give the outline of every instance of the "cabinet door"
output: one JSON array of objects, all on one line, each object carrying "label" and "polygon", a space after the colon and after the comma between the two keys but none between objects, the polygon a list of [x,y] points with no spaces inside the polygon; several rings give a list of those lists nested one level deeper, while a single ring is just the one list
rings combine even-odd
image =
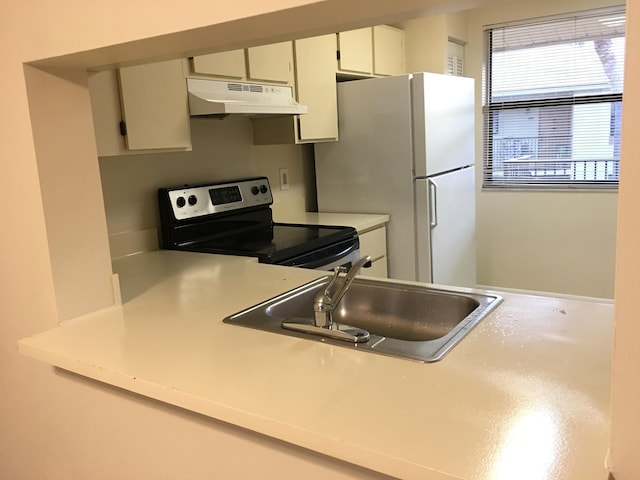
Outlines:
[{"label": "cabinet door", "polygon": [[230,51],[192,57],[193,73],[212,75],[231,78],[242,79],[246,77],[245,53],[244,49]]},{"label": "cabinet door", "polygon": [[374,75],[398,75],[404,73],[404,33],[402,30],[385,25],[373,26],[373,39]]},{"label": "cabinet door", "polygon": [[90,95],[97,150],[99,156],[113,156],[125,154],[126,150],[123,137],[120,132],[119,124],[122,118],[118,81],[118,75],[116,70],[106,70],[90,74],[88,82]]},{"label": "cabinet door", "polygon": [[375,261],[372,261],[371,267],[362,269],[360,275],[360,276],[367,277],[388,278],[388,271],[387,260],[385,256]]},{"label": "cabinet door", "polygon": [[293,49],[292,42],[283,42],[279,43],[249,48],[247,50],[247,64],[248,68],[247,77],[251,80],[292,84],[294,79],[293,68]]},{"label": "cabinet door", "polygon": [[340,71],[360,73],[371,75],[373,71],[372,27],[348,31],[338,33],[338,47],[339,53],[338,68]]},{"label": "cabinet door", "polygon": [[300,103],[308,106],[308,113],[299,116],[299,140],[305,141],[321,139],[336,139],[338,135],[336,82],[335,73],[335,34],[331,34],[294,41],[295,50],[297,98]]},{"label": "cabinet door", "polygon": [[384,226],[367,232],[359,234],[361,256],[370,255],[372,259],[372,266],[361,270],[361,276],[379,277],[388,278],[386,244],[386,229]]},{"label": "cabinet door", "polygon": [[186,86],[181,60],[172,60],[157,63],[121,68],[119,72],[123,118],[126,124],[126,147],[131,150],[172,148],[173,149],[191,149],[189,116]]}]

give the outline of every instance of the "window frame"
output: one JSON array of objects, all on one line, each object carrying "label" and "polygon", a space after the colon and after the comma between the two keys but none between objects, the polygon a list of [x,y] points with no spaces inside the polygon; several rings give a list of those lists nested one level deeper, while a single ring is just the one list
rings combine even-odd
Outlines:
[{"label": "window frame", "polygon": [[[604,15],[627,15],[624,6],[597,9],[550,17],[537,18],[502,24],[484,26],[483,37],[482,115],[483,132],[482,137],[482,190],[502,190],[506,189],[517,190],[617,190],[619,182],[620,159],[601,159],[607,162],[615,162],[614,172],[618,175],[616,179],[602,180],[580,180],[554,181],[534,180],[532,176],[516,177],[512,180],[498,179],[494,178],[494,157],[493,153],[494,139],[493,119],[496,112],[523,110],[529,108],[554,107],[612,103],[618,102],[622,105],[623,93],[601,93],[586,95],[576,95],[572,92],[564,96],[560,90],[552,97],[533,100],[503,100],[492,102],[492,34],[495,30],[516,26],[548,25],[553,22]],[[568,163],[573,167],[580,161],[569,157],[566,161],[557,159],[540,162],[540,165],[547,163]],[[576,43],[580,39],[574,38],[569,42],[562,43]],[[594,160],[595,164],[601,160]],[[626,32],[623,35],[626,41]]]}]

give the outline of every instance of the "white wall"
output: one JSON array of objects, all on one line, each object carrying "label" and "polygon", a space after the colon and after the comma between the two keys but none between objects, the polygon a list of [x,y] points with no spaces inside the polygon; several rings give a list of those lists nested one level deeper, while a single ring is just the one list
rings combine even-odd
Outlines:
[{"label": "white wall", "polygon": [[448,54],[447,43],[449,37],[465,42],[467,37],[467,11],[462,11],[417,18],[408,21],[399,26],[405,31],[405,49],[406,69],[407,73],[424,71],[436,73],[447,73],[448,64],[447,59]]},{"label": "white wall", "polygon": [[[477,207],[478,221],[477,245],[478,261],[478,283],[486,285],[600,297],[613,298],[614,284],[617,202],[618,192],[484,191],[479,190]],[[471,10],[468,15],[468,44],[465,51],[467,73],[478,79],[482,79],[482,26],[491,24],[618,4],[616,0],[567,0],[562,2],[552,1],[529,2],[525,5],[515,6],[507,4]],[[482,161],[482,136],[478,134],[476,149],[478,166]],[[481,82],[477,81],[477,100],[481,103]],[[480,114],[476,119],[478,127],[483,124]],[[477,185],[481,185],[480,174]]]},{"label": "white wall", "polygon": [[610,464],[616,480],[634,480],[640,478],[640,462],[637,447],[640,442],[640,415],[637,410],[640,403],[640,350],[637,345],[640,334],[640,323],[637,318],[640,307],[639,282],[640,262],[640,216],[637,209],[640,204],[640,165],[637,161],[640,154],[638,135],[640,128],[640,92],[634,86],[640,76],[640,57],[636,54],[640,39],[640,7],[637,2],[627,2],[627,59],[625,68],[625,86],[621,157],[621,173],[616,272],[615,346],[613,361],[612,400],[612,432]]},{"label": "white wall", "polygon": [[447,65],[446,60],[447,53],[446,46],[448,32],[447,34],[446,19],[447,15],[432,15],[434,16],[424,17],[406,22],[402,26],[405,36],[405,55],[406,69],[407,73],[423,71],[445,74]]}]

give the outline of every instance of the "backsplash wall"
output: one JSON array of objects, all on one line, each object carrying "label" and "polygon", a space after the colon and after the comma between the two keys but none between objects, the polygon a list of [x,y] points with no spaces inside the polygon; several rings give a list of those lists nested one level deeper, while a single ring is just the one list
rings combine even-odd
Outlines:
[{"label": "backsplash wall", "polygon": [[[251,120],[247,117],[230,116],[223,119],[195,118],[191,120],[192,151],[118,156],[114,157],[100,157],[99,162],[105,208],[112,258],[145,250],[157,248],[156,228],[159,224],[157,209],[156,191],[159,187],[220,181],[263,175],[268,177],[274,194],[274,212],[315,210],[315,186],[312,147],[304,145],[253,145]],[[281,191],[279,187],[279,168],[288,168],[290,189]]]}]

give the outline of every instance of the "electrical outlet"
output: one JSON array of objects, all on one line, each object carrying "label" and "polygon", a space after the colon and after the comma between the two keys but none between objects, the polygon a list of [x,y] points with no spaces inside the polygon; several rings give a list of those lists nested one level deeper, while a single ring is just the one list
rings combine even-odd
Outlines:
[{"label": "electrical outlet", "polygon": [[280,190],[285,190],[289,189],[290,184],[289,183],[289,177],[288,168],[280,168],[279,170],[280,182]]}]

